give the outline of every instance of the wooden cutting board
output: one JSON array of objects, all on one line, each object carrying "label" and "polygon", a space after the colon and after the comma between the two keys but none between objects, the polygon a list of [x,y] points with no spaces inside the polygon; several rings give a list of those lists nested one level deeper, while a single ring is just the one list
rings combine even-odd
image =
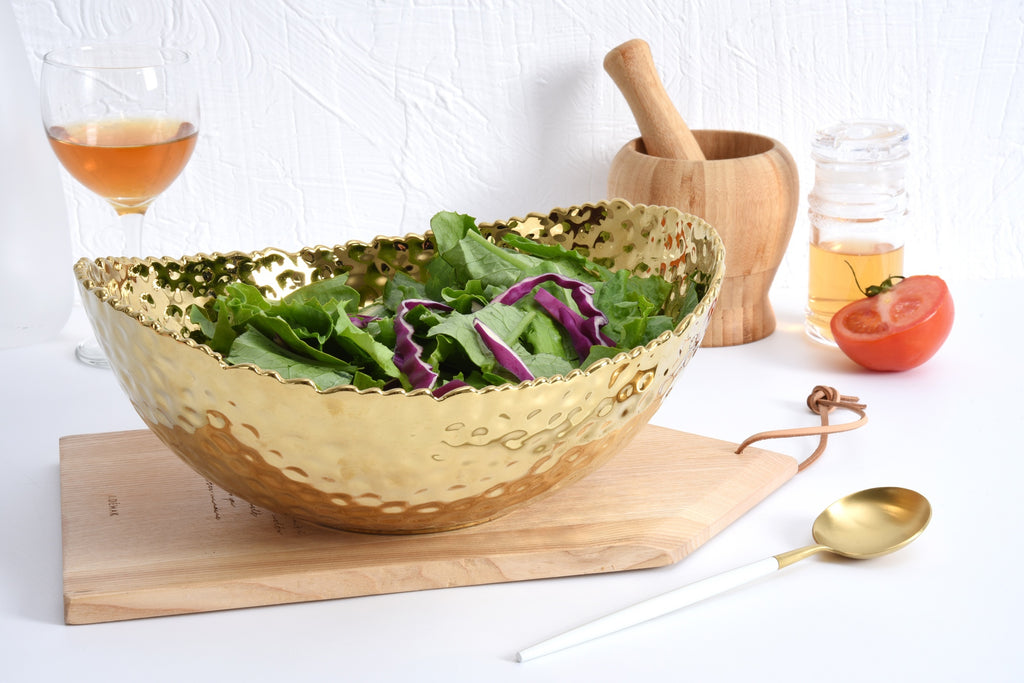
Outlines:
[{"label": "wooden cutting board", "polygon": [[797,462],[789,456],[749,447],[736,456],[736,444],[649,425],[627,448],[604,467],[579,482],[497,520],[469,528],[427,535],[379,536],[325,530],[257,508],[229,494],[196,474],[147,430],[68,436],[60,440],[65,623],[79,624],[386,593],[657,567],[680,561],[796,474]]}]

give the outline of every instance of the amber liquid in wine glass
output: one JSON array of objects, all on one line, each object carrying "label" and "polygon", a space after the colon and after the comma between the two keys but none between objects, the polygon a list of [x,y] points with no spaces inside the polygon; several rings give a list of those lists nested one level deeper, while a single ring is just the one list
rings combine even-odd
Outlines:
[{"label": "amber liquid in wine glass", "polygon": [[168,119],[125,119],[82,123],[70,126],[51,126],[47,131],[50,144],[61,163],[77,181],[109,202],[119,214],[143,213],[157,196],[167,189],[185,167],[196,144],[198,132],[192,123]]}]

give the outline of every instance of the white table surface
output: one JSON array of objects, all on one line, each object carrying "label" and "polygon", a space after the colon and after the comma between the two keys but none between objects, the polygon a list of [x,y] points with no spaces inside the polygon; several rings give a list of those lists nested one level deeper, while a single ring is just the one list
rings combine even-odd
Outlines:
[{"label": "white table surface", "polygon": [[[59,337],[42,345],[0,351],[6,379],[1,399],[4,435],[0,484],[0,681],[392,681],[816,680],[1024,681],[1022,634],[1024,544],[1020,530],[1024,476],[1024,364],[1022,358],[1024,281],[951,283],[957,308],[955,327],[945,346],[928,364],[907,373],[878,374],[860,370],[836,351],[815,345],[802,335],[802,292],[772,292],[780,326],[768,339],[742,346],[699,350],[653,423],[737,442],[760,430],[817,423],[803,402],[815,384],[831,385],[868,403],[869,424],[833,438],[823,458],[679,564],[663,568],[579,577],[436,590],[82,626],[63,625],[58,436],[143,427],[110,373],[76,364],[71,349],[88,327],[79,309]],[[812,519],[829,503],[848,492],[880,485],[906,486],[927,495],[934,508],[933,522],[919,539],[898,553],[866,562],[817,556],[743,588],[589,644],[526,663],[514,662],[516,650],[602,614],[710,575],[809,543]],[[811,452],[817,440],[802,438],[760,445],[801,458]]]}]

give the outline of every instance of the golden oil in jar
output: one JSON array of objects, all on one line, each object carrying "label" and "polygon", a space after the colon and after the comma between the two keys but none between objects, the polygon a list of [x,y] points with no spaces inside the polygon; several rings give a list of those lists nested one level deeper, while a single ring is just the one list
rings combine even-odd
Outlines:
[{"label": "golden oil in jar", "polygon": [[903,266],[903,248],[888,244],[869,242],[859,244],[854,240],[810,245],[809,289],[806,323],[810,335],[820,337],[822,341],[833,342],[830,325],[831,317],[846,304],[863,296],[857,283],[864,287],[880,283],[891,276],[902,274]]}]

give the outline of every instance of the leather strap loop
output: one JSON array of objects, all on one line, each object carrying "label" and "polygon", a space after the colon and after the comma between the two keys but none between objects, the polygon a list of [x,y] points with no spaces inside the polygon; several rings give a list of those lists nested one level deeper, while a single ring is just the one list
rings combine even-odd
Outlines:
[{"label": "leather strap loop", "polygon": [[[798,473],[814,462],[825,450],[829,434],[853,430],[867,423],[866,404],[860,403],[858,397],[842,395],[833,387],[818,385],[807,398],[808,409],[820,416],[822,426],[775,430],[762,432],[749,437],[734,451],[739,454],[748,446],[756,442],[768,439],[807,436],[819,436],[819,445],[811,455],[798,465]],[[838,424],[830,424],[828,415],[836,408],[844,408],[859,415],[859,419],[853,422]]]}]

